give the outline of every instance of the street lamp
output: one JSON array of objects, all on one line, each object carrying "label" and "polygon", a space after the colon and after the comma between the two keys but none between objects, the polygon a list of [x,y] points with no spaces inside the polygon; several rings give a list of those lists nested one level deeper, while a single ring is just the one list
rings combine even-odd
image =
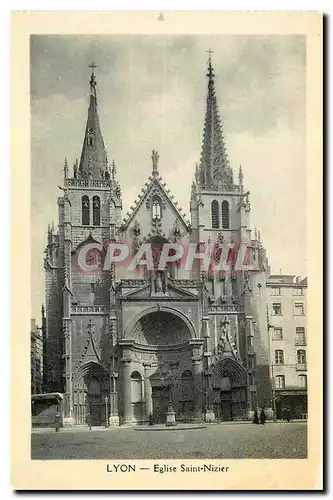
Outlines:
[{"label": "street lamp", "polygon": [[169,382],[168,386],[169,388],[169,400],[168,407],[166,415],[166,421],[165,425],[168,426],[176,426],[175,413],[172,402],[172,389],[174,381],[172,374],[173,373],[169,371],[165,379],[163,375],[162,374],[161,379],[162,383],[167,382],[165,383]]},{"label": "street lamp", "polygon": [[108,400],[109,402],[108,396],[105,396],[105,427],[108,427]]}]

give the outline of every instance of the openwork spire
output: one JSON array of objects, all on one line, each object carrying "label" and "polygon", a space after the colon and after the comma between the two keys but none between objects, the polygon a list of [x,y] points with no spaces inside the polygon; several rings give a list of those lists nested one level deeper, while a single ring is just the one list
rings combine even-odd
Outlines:
[{"label": "openwork spire", "polygon": [[97,66],[93,63],[89,66],[92,70],[90,80],[90,102],[88,112],[86,128],[79,167],[79,176],[82,178],[100,179],[104,177],[107,163],[107,156],[101,131],[99,121],[97,106],[97,101],[96,80],[94,71]]},{"label": "openwork spire", "polygon": [[224,185],[228,185],[233,184],[233,178],[232,171],[230,167],[224,142],[215,88],[214,80],[215,76],[211,60],[211,50],[209,50],[208,69],[207,73],[208,81],[208,90],[206,102],[206,110],[200,164],[200,183],[202,187],[207,189],[214,188]]}]

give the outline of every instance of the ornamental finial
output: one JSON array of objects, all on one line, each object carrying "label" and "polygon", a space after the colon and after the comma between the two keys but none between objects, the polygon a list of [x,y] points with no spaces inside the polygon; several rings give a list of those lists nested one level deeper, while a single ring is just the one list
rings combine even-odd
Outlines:
[{"label": "ornamental finial", "polygon": [[64,179],[65,181],[68,177],[68,162],[67,157],[66,155],[64,162]]},{"label": "ornamental finial", "polygon": [[153,168],[152,175],[156,177],[157,175],[158,177],[158,168],[159,154],[157,150],[153,149],[151,159],[152,157]]}]

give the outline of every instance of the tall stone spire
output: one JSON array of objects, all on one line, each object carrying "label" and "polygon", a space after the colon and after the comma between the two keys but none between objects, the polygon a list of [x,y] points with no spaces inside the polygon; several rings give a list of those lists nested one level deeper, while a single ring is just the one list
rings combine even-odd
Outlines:
[{"label": "tall stone spire", "polygon": [[208,79],[208,91],[206,101],[206,110],[200,164],[200,183],[202,187],[208,189],[213,187],[217,187],[222,184],[233,185],[233,177],[224,142],[215,88],[214,81],[215,76],[211,60],[211,50],[209,50],[208,69],[207,75]]},{"label": "tall stone spire", "polygon": [[100,179],[104,177],[107,163],[107,156],[101,131],[99,121],[97,102],[96,81],[94,71],[96,67],[94,63],[89,66],[92,70],[90,81],[90,102],[88,112],[86,128],[79,167],[79,176],[83,178],[92,179]]}]

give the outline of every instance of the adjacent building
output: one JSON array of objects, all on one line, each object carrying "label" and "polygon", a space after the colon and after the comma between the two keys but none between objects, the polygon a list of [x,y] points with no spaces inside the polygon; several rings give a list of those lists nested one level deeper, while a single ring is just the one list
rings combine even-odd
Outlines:
[{"label": "adjacent building", "polygon": [[[214,71],[209,58],[207,77],[207,92],[201,155],[195,168],[189,203],[190,220],[179,206],[162,177],[163,160],[155,149],[151,156],[151,172],[147,172],[147,181],[124,217],[121,195],[127,186],[120,186],[115,159],[110,164],[104,143],[98,112],[96,79],[93,68],[89,84],[90,94],[86,126],[80,156],[69,169],[67,157],[64,164],[63,196],[58,198],[59,222],[57,229],[49,226],[44,260],[46,292],[46,391],[64,393],[65,425],[84,424],[89,413],[92,425],[102,425],[107,420],[113,425],[147,422],[151,414],[156,422],[163,422],[170,402],[178,420],[239,420],[251,418],[255,407],[263,407],[270,418],[274,411],[275,380],[278,375],[284,376],[286,388],[300,383],[299,375],[306,375],[305,345],[296,345],[296,328],[305,328],[305,317],[296,316],[304,297],[296,294],[292,309],[280,298],[272,301],[271,292],[275,287],[259,232],[252,230],[250,220],[251,205],[241,166],[236,179],[227,155],[216,96]],[[272,346],[268,335],[267,302],[271,312],[279,301],[286,318],[296,318],[293,330],[293,349],[284,345],[288,333],[279,315],[269,318],[276,329],[285,328],[284,336],[276,345],[276,351],[283,351],[287,364],[293,365],[289,372],[283,363],[271,364]],[[180,255],[161,264],[161,257],[176,255],[163,253],[165,246],[180,245],[187,252],[210,248],[209,267],[198,255],[188,269]],[[128,248],[127,259],[117,266],[110,246],[121,243]],[[306,290],[303,284],[288,286],[281,283],[280,290]],[[239,267],[237,258],[243,248],[247,249]],[[297,330],[297,342],[301,342],[301,331]],[[152,269],[145,264],[152,261]]]},{"label": "adjacent building", "polygon": [[43,340],[42,327],[36,326],[36,319],[31,319],[31,394],[38,394],[42,392],[43,388]]},{"label": "adjacent building", "polygon": [[306,319],[307,315],[306,299],[307,291],[307,280],[297,276],[280,274],[270,276],[267,282],[268,332],[270,345],[271,374],[274,393],[277,418],[283,418],[286,409],[290,410],[290,415],[294,418],[307,418],[307,323]]}]

